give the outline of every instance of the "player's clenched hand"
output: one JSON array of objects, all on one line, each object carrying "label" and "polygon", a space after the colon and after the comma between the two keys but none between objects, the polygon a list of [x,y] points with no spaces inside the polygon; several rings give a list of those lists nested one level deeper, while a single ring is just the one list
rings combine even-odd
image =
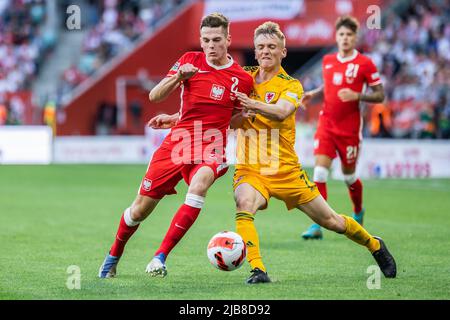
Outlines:
[{"label": "player's clenched hand", "polygon": [[242,112],[242,116],[245,118],[252,118],[252,119],[256,116],[256,112],[254,110],[250,110],[244,109]]},{"label": "player's clenched hand", "polygon": [[245,109],[242,112],[242,116],[244,117],[242,118],[249,119],[253,122],[255,120],[256,116],[256,112],[253,110],[249,110]]},{"label": "player's clenched hand", "polygon": [[237,92],[236,91],[236,96],[238,99],[242,107],[246,109],[247,110],[257,110],[256,101],[248,97],[245,93]]},{"label": "player's clenched hand", "polygon": [[146,124],[150,127],[154,129],[167,129],[172,127],[176,124],[177,120],[172,116],[166,114],[162,114],[156,116],[149,120],[150,121]]},{"label": "player's clenched hand", "polygon": [[180,66],[177,73],[177,79],[181,81],[186,80],[190,78],[197,73],[199,69],[191,64],[187,63]]},{"label": "player's clenched hand", "polygon": [[338,97],[342,100],[340,101],[346,102],[355,101],[359,100],[359,93],[347,88],[345,88],[338,91]]}]

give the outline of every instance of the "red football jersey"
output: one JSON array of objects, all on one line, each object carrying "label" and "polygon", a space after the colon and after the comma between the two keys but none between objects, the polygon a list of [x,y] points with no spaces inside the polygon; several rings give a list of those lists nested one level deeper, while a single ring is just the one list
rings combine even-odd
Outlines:
[{"label": "red football jersey", "polygon": [[318,130],[330,130],[335,133],[341,135],[352,136],[361,134],[362,124],[359,105],[359,101],[346,102],[342,102],[338,95],[340,89],[348,88],[356,92],[362,92],[365,84],[372,86],[382,83],[376,67],[370,58],[355,50],[351,57],[341,58],[338,53],[326,55],[323,59],[322,69],[324,82],[324,106],[320,114]]},{"label": "red football jersey", "polygon": [[[240,108],[239,103],[235,95],[237,91],[250,95],[253,85],[253,78],[229,56],[230,63],[222,66],[216,66],[208,62],[203,52],[187,52],[176,62],[167,75],[172,76],[176,74],[180,66],[188,62],[199,69],[195,75],[182,83],[181,88],[180,118],[163,143],[163,147],[169,147],[178,144],[185,132],[190,132],[190,141],[183,140],[186,143],[190,143],[191,147],[201,146],[202,150],[214,140],[217,144],[217,149],[223,151],[226,145],[226,131],[229,126],[234,108]],[[222,141],[216,136],[220,133]]]}]

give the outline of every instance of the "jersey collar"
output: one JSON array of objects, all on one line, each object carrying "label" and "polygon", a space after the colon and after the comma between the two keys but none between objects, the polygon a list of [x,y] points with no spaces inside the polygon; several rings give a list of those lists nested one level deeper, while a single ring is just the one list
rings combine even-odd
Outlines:
[{"label": "jersey collar", "polygon": [[339,51],[336,55],[337,60],[341,63],[345,63],[350,61],[356,58],[356,57],[358,53],[359,52],[355,49],[354,48],[352,55],[344,58],[339,55]]},{"label": "jersey collar", "polygon": [[220,70],[228,68],[232,66],[234,62],[233,58],[228,54],[227,56],[229,60],[230,61],[226,64],[221,66],[217,66],[211,63],[207,60],[206,55],[205,57],[206,63],[211,67],[217,70]]},{"label": "jersey collar", "polygon": [[[280,67],[277,73],[271,78],[263,82],[257,84],[259,85],[264,83],[268,83],[269,82],[276,77],[281,74],[286,75],[288,75],[282,66],[280,64]],[[261,69],[259,65],[258,68],[253,74],[252,74],[256,82],[256,77],[260,71]]]}]

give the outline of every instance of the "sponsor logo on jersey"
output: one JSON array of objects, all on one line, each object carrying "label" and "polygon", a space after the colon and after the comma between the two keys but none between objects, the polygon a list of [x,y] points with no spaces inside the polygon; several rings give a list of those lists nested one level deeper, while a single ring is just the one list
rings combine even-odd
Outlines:
[{"label": "sponsor logo on jersey", "polygon": [[266,103],[270,103],[274,100],[275,96],[275,93],[273,92],[266,92],[265,97],[265,101]]},{"label": "sponsor logo on jersey", "polygon": [[213,84],[212,87],[210,94],[210,97],[216,100],[221,100],[223,96],[225,91],[225,87],[219,85]]},{"label": "sponsor logo on jersey", "polygon": [[299,101],[298,95],[296,93],[288,91],[286,94],[287,96],[293,99],[297,102]]},{"label": "sponsor logo on jersey", "polygon": [[336,85],[341,85],[343,80],[343,74],[338,72],[334,72],[336,73],[333,73],[333,84]]},{"label": "sponsor logo on jersey", "polygon": [[146,178],[144,178],[144,180],[142,184],[142,188],[146,191],[150,191],[152,183],[152,180],[150,180]]},{"label": "sponsor logo on jersey", "polygon": [[170,70],[171,71],[178,71],[178,70],[180,66],[180,62],[178,60],[172,67]]},{"label": "sponsor logo on jersey", "polygon": [[333,67],[333,65],[331,64],[327,64],[326,66],[325,64],[325,69],[329,69]]}]

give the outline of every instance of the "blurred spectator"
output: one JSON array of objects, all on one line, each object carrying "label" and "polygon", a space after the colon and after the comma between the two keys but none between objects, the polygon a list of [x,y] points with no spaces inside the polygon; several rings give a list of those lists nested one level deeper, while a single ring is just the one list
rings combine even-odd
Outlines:
[{"label": "blurred spectator", "polygon": [[398,133],[408,131],[407,136],[414,138],[444,138],[440,125],[446,126],[446,116],[441,116],[442,111],[448,100],[449,82],[445,74],[450,68],[450,10],[450,1],[446,0],[438,1],[424,0],[411,3],[407,11],[399,15],[391,14],[386,18],[385,27],[380,31],[371,31],[375,36],[372,42],[365,41],[363,36],[362,48],[368,52],[384,75],[384,85],[386,89],[388,99],[395,101],[410,101],[402,109],[394,110],[394,124],[402,123],[401,127],[393,130]]},{"label": "blurred spectator", "polygon": [[15,96],[12,96],[10,100],[10,113],[9,122],[12,124],[23,124],[24,122],[24,118],[25,106],[23,102],[19,97]]},{"label": "blurred spectator", "polygon": [[417,130],[417,137],[420,138],[435,138],[436,136],[436,129],[434,121],[434,116],[435,116],[433,107],[429,106],[428,108],[423,108],[420,113],[419,116],[419,120],[416,124]]},{"label": "blurred spectator", "polygon": [[[377,66],[381,73],[389,107],[392,107],[392,125],[391,132],[393,137],[426,138],[449,138],[449,131],[450,77],[450,0],[423,0],[419,1],[411,1],[406,11],[400,14],[392,13],[386,16],[381,30],[362,30],[359,50],[369,55]],[[301,80],[306,90],[316,87],[317,80],[320,80],[320,74],[312,78],[310,76]],[[370,116],[366,121],[379,121]],[[365,132],[370,134],[371,129]]]},{"label": "blurred spectator", "polygon": [[50,126],[52,129],[53,135],[56,135],[56,101],[53,99],[49,99],[45,105],[43,109],[43,123],[46,125]]},{"label": "blurred spectator", "polygon": [[117,126],[117,105],[106,102],[102,102],[98,109],[97,117],[95,127],[95,131],[97,135],[108,135],[115,134]]},{"label": "blurred spectator", "polygon": [[[60,88],[58,89],[59,95],[59,104],[67,99],[71,91],[83,81],[94,74],[99,68],[116,56],[133,48],[137,39],[148,30],[152,31],[157,22],[168,14],[177,6],[186,0],[172,0],[168,1],[156,0],[106,0],[98,1],[88,0],[88,20],[87,24],[90,28],[83,42],[82,54],[77,65],[73,65],[63,73]],[[110,130],[101,129],[103,125],[99,125],[99,132],[109,132]],[[138,112],[137,108],[134,112]]]},{"label": "blurred spectator", "polygon": [[392,125],[390,110],[384,103],[374,104],[371,110],[370,121],[370,134],[372,137],[383,138],[388,138],[392,137],[390,132]]},{"label": "blurred spectator", "polygon": [[48,34],[41,34],[41,27],[45,21],[45,1],[41,0],[31,0],[27,1],[17,0],[3,0],[0,4],[0,94],[17,92],[23,89],[29,89],[32,81],[35,77],[39,69],[39,67],[52,45],[51,38]]},{"label": "blurred spectator", "polygon": [[8,117],[8,107],[7,107],[5,99],[4,100],[1,96],[0,98],[0,125],[4,125],[7,123]]},{"label": "blurred spectator", "polygon": [[143,106],[142,105],[139,101],[132,101],[129,107],[130,112],[132,117],[133,126],[136,128],[140,128],[142,125],[141,121],[142,111]]}]

